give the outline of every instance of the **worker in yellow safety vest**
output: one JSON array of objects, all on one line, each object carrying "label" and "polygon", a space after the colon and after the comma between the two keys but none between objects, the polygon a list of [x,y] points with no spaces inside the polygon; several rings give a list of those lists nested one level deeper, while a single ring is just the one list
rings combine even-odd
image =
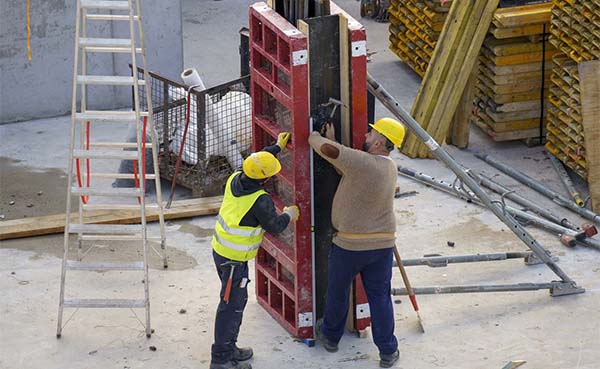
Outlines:
[{"label": "worker in yellow safety vest", "polygon": [[214,262],[221,282],[220,301],[216,314],[214,336],[214,343],[211,348],[211,360],[210,369],[251,369],[251,365],[247,362],[253,355],[252,348],[240,348],[236,345],[245,306],[247,302],[248,266],[247,262],[255,257],[262,242],[264,233],[277,234],[285,230],[289,223],[298,219],[300,210],[294,205],[284,207],[282,214],[277,214],[272,198],[264,189],[265,183],[282,169],[276,155],[285,148],[291,136],[289,132],[282,132],[278,136],[276,145],[265,147],[262,151],[251,154],[244,160],[241,171],[234,172],[227,180],[222,204],[218,215],[212,240]]}]

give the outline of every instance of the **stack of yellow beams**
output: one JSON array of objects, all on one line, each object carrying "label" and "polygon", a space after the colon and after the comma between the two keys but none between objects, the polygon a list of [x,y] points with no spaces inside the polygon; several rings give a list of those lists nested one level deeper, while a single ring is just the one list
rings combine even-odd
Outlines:
[{"label": "stack of yellow beams", "polygon": [[389,30],[390,49],[407,65],[416,72],[419,76],[423,77],[431,59],[432,55],[452,2],[447,0],[443,6],[439,0],[391,0],[389,11],[389,19],[390,23]]},{"label": "stack of yellow beams", "polygon": [[547,139],[546,148],[574,171],[584,178],[587,178],[587,169],[584,130],[582,123],[582,113],[580,83],[578,67],[578,63],[585,61],[600,59],[600,0],[553,0],[550,42],[564,54],[554,57],[549,98],[550,103],[547,122]]},{"label": "stack of yellow beams", "polygon": [[493,22],[480,53],[478,75],[476,85],[476,109],[472,121],[496,141],[524,139],[541,136],[540,125],[543,129],[547,102],[542,100],[546,95],[549,87],[552,56],[557,53],[556,48],[546,42],[544,33],[550,29],[551,3],[538,4],[498,9],[494,15]]}]

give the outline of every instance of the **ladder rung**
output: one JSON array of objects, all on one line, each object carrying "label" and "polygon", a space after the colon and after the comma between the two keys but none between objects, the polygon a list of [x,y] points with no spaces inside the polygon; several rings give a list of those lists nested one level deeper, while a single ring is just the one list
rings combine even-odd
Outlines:
[{"label": "ladder rung", "polygon": [[131,45],[132,39],[114,38],[92,38],[80,37],[79,40],[79,47],[99,47],[112,48],[110,47],[119,48],[129,48],[129,52],[131,49]]},{"label": "ladder rung", "polygon": [[[90,20],[96,20],[117,21],[129,21],[130,18],[129,15],[123,15],[101,14],[88,14],[87,13],[86,18]],[[138,17],[137,15],[133,17],[135,22],[138,20]]]},{"label": "ladder rung", "polygon": [[138,197],[142,194],[139,188],[107,188],[99,189],[92,187],[79,187],[73,186],[71,190],[71,194],[79,196],[80,195],[86,196],[90,195],[112,197]]},{"label": "ladder rung", "polygon": [[76,261],[72,261],[68,260],[66,264],[67,270],[77,270],[96,271],[109,270],[132,271],[139,271],[144,270],[144,266],[143,262],[125,263],[88,263]]},{"label": "ladder rung", "polygon": [[69,233],[78,233],[116,235],[132,235],[137,234],[138,240],[141,233],[141,225],[133,225],[111,224],[69,224]]},{"label": "ladder rung", "polygon": [[[84,50],[91,53],[95,52],[100,53],[130,53],[131,49],[130,48],[108,47],[101,47],[91,46],[89,47],[84,47]],[[142,49],[140,48],[136,48],[135,51],[136,53],[140,54],[142,53]]]},{"label": "ladder rung", "polygon": [[[141,235],[133,236],[135,235],[121,235],[110,234],[106,235],[81,235],[81,240],[86,241],[141,241]],[[154,241],[160,243],[162,239],[159,237],[148,237],[147,240],[150,241]]]},{"label": "ladder rung", "polygon": [[[134,111],[85,111],[87,112],[75,113],[75,121],[83,121],[106,122],[116,122],[133,123],[137,123],[136,112]],[[140,112],[140,117],[148,116],[147,112]]]},{"label": "ladder rung", "polygon": [[[98,210],[140,210],[142,205],[136,204],[82,204],[82,208],[87,211]],[[158,204],[148,204],[144,206],[147,209],[158,209]]]},{"label": "ladder rung", "polygon": [[140,300],[136,299],[71,299],[67,300],[64,300],[63,306],[70,308],[144,308],[146,304],[145,300],[141,299]]},{"label": "ladder rung", "polygon": [[87,0],[81,0],[81,8],[105,9],[122,10],[129,10],[129,5],[128,1],[109,1]]},{"label": "ladder rung", "polygon": [[[128,76],[112,76],[90,75],[77,75],[77,81],[79,84],[98,85],[121,85],[125,86],[134,84],[134,77]],[[138,85],[144,85],[146,81],[142,80],[138,80]]]},{"label": "ladder rung", "polygon": [[[92,178],[99,178],[118,179],[135,179],[133,174],[121,173],[91,173],[90,176]],[[149,180],[153,180],[155,179],[155,175],[153,174],[146,174],[146,179]],[[140,178],[138,175],[138,179]]]},{"label": "ladder rung", "polygon": [[[129,142],[125,143],[121,142],[96,142],[94,143],[90,143],[90,147],[96,147],[117,148],[137,148],[137,143],[133,142]],[[146,143],[145,146],[147,149],[152,148],[152,144],[150,143]]]},{"label": "ladder rung", "polygon": [[73,150],[73,157],[76,158],[104,159],[135,160],[138,160],[138,151],[108,150]]}]

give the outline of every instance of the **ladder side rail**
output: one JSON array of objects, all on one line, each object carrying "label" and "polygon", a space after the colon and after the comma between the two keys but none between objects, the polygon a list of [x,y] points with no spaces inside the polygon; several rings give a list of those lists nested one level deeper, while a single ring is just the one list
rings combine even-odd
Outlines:
[{"label": "ladder side rail", "polygon": [[[145,207],[145,180],[142,176],[145,170],[141,159],[143,154],[142,141],[145,137],[142,138],[142,129],[140,121],[139,85],[137,69],[135,39],[134,14],[133,1],[140,1],[138,0],[128,0],[129,10],[129,27],[131,40],[130,45],[131,49],[132,69],[136,71],[133,75],[134,108],[136,116],[137,128],[137,136],[138,158],[137,162],[139,170],[138,171],[140,178],[139,185],[140,191],[140,195],[142,236],[142,244],[144,264],[144,286],[145,300],[146,322],[146,333],[147,337],[151,337],[150,316],[149,293],[148,262],[148,253],[146,216]],[[140,21],[139,14],[138,21]]]},{"label": "ladder side rail", "polygon": [[[152,151],[155,187],[156,191],[156,199],[158,207],[159,222],[161,239],[161,247],[163,254],[163,267],[168,268],[166,249],[166,232],[164,218],[164,207],[162,197],[161,180],[159,174],[158,150],[159,150],[158,138],[154,122],[151,83],[148,67],[145,43],[145,38],[143,30],[141,0],[136,0],[136,12],[138,24],[138,29],[143,67],[143,75],[146,82],[144,86],[146,93],[147,115],[148,115],[147,122],[150,131]],[[138,69],[133,69],[136,74]],[[168,115],[167,111],[162,113]]]},{"label": "ladder side rail", "polygon": [[71,204],[71,187],[73,179],[73,156],[75,137],[75,132],[77,105],[77,81],[79,41],[81,5],[79,0],[76,5],[76,13],[74,59],[73,78],[71,119],[70,142],[69,160],[67,178],[68,176],[67,187],[66,210],[65,215],[64,246],[61,270],[61,282],[59,296],[59,306],[57,324],[57,338],[61,338],[62,328],[62,320],[63,316],[66,270],[66,263],[68,255],[69,245],[69,231]]},{"label": "ladder side rail", "polygon": [[[81,113],[85,113],[87,109],[87,84],[83,81],[80,86],[81,94],[80,109]],[[79,149],[86,149],[85,140],[86,137],[87,123],[81,121],[75,123],[79,125],[80,137],[80,142]],[[88,9],[82,7],[80,16],[81,22],[81,37],[86,38],[87,36],[87,23],[86,18]],[[83,48],[78,48],[77,53],[81,52],[81,75],[87,75],[87,53],[85,47]],[[86,174],[89,163],[89,159],[80,158],[77,162],[79,176],[83,188],[88,179],[83,177],[84,175],[81,169],[83,167],[82,162],[86,162]],[[77,233],[77,260],[82,261],[82,233]],[[79,224],[83,224],[83,199],[80,195],[78,198],[78,204]]]}]

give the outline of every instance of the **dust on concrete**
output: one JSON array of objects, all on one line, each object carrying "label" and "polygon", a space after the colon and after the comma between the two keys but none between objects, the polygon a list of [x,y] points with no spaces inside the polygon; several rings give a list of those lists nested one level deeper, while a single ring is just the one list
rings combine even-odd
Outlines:
[{"label": "dust on concrete", "polygon": [[[445,227],[440,234],[440,239],[446,238],[450,241],[455,242],[456,246],[463,245],[467,245],[471,244],[474,248],[485,246],[501,246],[512,242],[516,244],[521,243],[518,239],[510,230],[503,228],[493,228],[476,217],[465,218],[465,222],[451,226]],[[473,240],[479,241],[473,244]]]},{"label": "dust on concrete", "polygon": [[[129,263],[143,260],[142,249],[140,242],[112,241],[96,241],[92,242],[85,242],[82,246],[82,254],[93,245],[93,246],[83,259],[85,262]],[[0,249],[15,249],[34,253],[29,260],[36,260],[48,256],[62,258],[63,254],[64,240],[63,235],[41,236],[0,241]],[[174,247],[168,246],[169,240],[167,242],[168,270],[182,270],[194,268],[198,264],[195,258],[185,252]],[[162,251],[159,244],[155,242],[149,242],[148,259],[150,269],[163,269],[162,259],[149,247],[153,246],[158,252]],[[77,256],[77,247],[76,236],[72,236],[70,240],[69,259],[75,260]]]},{"label": "dust on concrete", "polygon": [[211,237],[215,233],[213,228],[208,229],[195,225],[188,221],[184,222],[180,222],[180,227],[177,231],[192,235],[198,238],[204,238]]},{"label": "dust on concrete", "polygon": [[[0,214],[4,214],[4,220],[17,219],[64,213],[67,188],[67,177],[64,171],[57,169],[48,169],[40,170],[25,166],[18,165],[19,160],[4,157],[0,157]],[[72,201],[72,210],[77,210],[77,201]]]}]

